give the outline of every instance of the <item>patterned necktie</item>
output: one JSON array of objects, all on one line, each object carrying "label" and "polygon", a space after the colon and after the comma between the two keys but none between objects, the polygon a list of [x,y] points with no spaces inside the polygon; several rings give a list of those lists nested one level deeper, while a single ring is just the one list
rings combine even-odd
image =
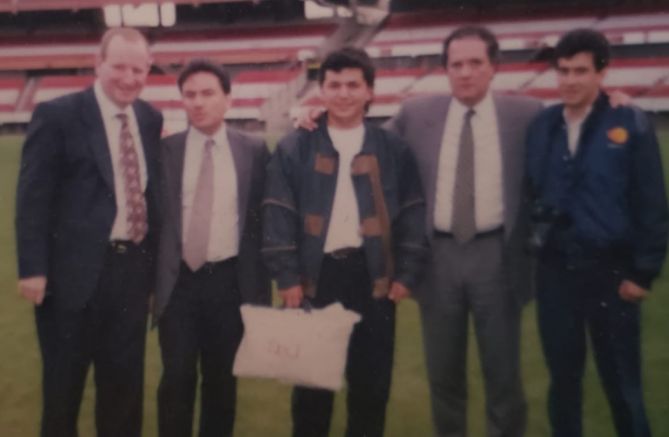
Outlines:
[{"label": "patterned necktie", "polygon": [[206,261],[210,230],[213,199],[213,183],[214,179],[212,150],[215,144],[211,138],[205,142],[196,189],[194,197],[186,239],[184,243],[183,258],[186,263],[192,271],[197,271]]},{"label": "patterned necktie", "polygon": [[473,135],[471,123],[471,118],[475,113],[473,109],[469,109],[465,114],[460,139],[453,197],[453,210],[451,231],[454,237],[459,244],[464,244],[473,238],[476,234],[475,213],[474,186],[474,152]]},{"label": "patterned necktie", "polygon": [[123,177],[124,189],[126,201],[126,226],[129,239],[138,245],[145,237],[148,229],[146,201],[142,190],[138,155],[135,147],[135,143],[129,128],[128,117],[126,113],[118,113],[117,118],[121,121],[120,140],[120,156],[121,170]]}]

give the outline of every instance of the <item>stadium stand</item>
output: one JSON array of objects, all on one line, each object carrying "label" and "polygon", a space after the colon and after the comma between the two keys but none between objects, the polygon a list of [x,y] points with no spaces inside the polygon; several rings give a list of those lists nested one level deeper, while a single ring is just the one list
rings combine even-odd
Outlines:
[{"label": "stadium stand", "polygon": [[[535,49],[547,45],[554,45],[561,34],[568,30],[578,27],[586,27],[601,30],[613,44],[653,44],[669,42],[669,20],[663,14],[635,14],[629,15],[604,17],[593,15],[553,18],[498,20],[485,20],[478,22],[487,26],[499,37],[501,50],[514,50]],[[449,12],[431,13],[414,13],[398,14],[390,18],[383,30],[376,34],[368,48],[368,53],[375,58],[387,57],[440,55],[442,48],[443,37],[463,22],[454,22]]]},{"label": "stadium stand", "polygon": [[[614,60],[610,67],[604,82],[605,88],[612,90],[621,90],[634,98],[635,104],[649,111],[669,111],[669,58],[652,58],[650,59],[622,59]],[[397,111],[402,100],[413,95],[448,92],[450,88],[447,76],[442,68],[428,69],[413,69],[379,70],[375,88],[375,98],[369,112],[369,117],[389,117]],[[547,63],[510,63],[500,65],[492,84],[492,89],[500,92],[532,95],[543,100],[548,104],[555,102],[558,98],[556,87],[556,78],[554,70]],[[299,106],[320,106],[318,90],[314,89],[299,102]],[[293,113],[299,109],[294,107]]]},{"label": "stadium stand", "polygon": [[[539,51],[554,44],[561,33],[576,27],[590,27],[603,30],[615,48],[630,47],[627,52],[617,52],[604,86],[628,92],[642,108],[651,111],[669,111],[669,24],[666,14],[651,11],[612,13],[590,10],[557,14],[507,16],[491,14],[471,17],[452,13],[453,8],[393,14],[370,33],[370,26],[350,27],[350,20],[297,21],[289,23],[266,23],[196,28],[188,26],[148,31],[156,65],[142,96],[164,112],[170,131],[184,126],[185,119],[175,82],[175,72],[192,57],[207,57],[225,65],[233,75],[232,104],[227,118],[248,128],[280,131],[285,128],[289,113],[301,107],[319,105],[318,89],[313,73],[324,50],[344,43],[364,45],[379,67],[374,102],[368,114],[372,117],[386,118],[396,111],[402,99],[416,94],[449,91],[449,84],[440,64],[443,37],[451,30],[469,20],[486,25],[498,35],[504,58],[493,83],[493,88],[501,92],[530,94],[550,103],[556,99],[555,74],[545,62],[531,62]],[[85,87],[92,82],[98,35],[93,31],[13,35],[0,38],[0,73],[8,77],[0,80],[0,123],[26,124],[36,103]]]},{"label": "stadium stand", "polygon": [[[191,57],[208,57],[224,64],[252,64],[287,63],[314,58],[317,49],[337,27],[331,23],[308,23],[295,26],[263,26],[248,28],[180,32],[162,36],[151,45],[156,64],[161,65],[182,65]],[[47,35],[37,37],[25,38],[18,41],[10,39],[0,42],[0,70],[15,70],[62,69],[71,68],[82,69],[94,67],[98,36]]]},{"label": "stadium stand", "polygon": [[24,79],[20,78],[12,78],[8,79],[0,79],[0,111],[5,112],[10,112],[15,110],[21,92],[24,86]]},{"label": "stadium stand", "polygon": [[[254,120],[261,122],[265,120],[267,112],[272,110],[267,105],[286,108],[290,106],[280,100],[296,94],[303,86],[306,79],[301,69],[285,70],[263,70],[242,72],[234,77],[231,93],[231,107],[226,115],[229,120],[243,121]],[[182,109],[180,96],[175,75],[150,75],[141,97],[150,102],[164,113],[167,121],[167,131],[173,131],[185,126],[185,115]],[[92,84],[95,76],[86,75],[84,76],[46,76],[35,80],[35,89],[27,105],[27,109],[32,110],[38,103],[58,97],[68,93],[80,90]],[[0,82],[0,112],[14,112],[17,99],[24,87],[24,82],[18,79]],[[29,111],[23,111],[23,118],[26,123],[29,118]],[[3,105],[6,100],[9,105]]]}]

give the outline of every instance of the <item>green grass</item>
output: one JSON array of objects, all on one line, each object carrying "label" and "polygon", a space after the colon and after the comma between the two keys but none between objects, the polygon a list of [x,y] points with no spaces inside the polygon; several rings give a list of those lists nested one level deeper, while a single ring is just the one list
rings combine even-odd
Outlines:
[{"label": "green grass", "polygon": [[[4,205],[0,212],[0,285],[0,338],[0,436],[15,437],[36,436],[38,432],[41,396],[40,387],[40,361],[31,306],[17,296],[14,237],[13,232],[14,197],[21,139],[17,137],[0,137],[0,204]],[[391,401],[388,408],[387,437],[421,437],[431,435],[428,396],[417,307],[412,301],[400,304],[398,316],[396,356]],[[651,298],[644,304],[643,321],[643,344],[645,395],[654,436],[669,436],[669,350],[665,341],[669,328],[669,282],[664,278],[657,282]],[[284,385],[268,381],[245,380],[240,383],[236,436],[288,436],[290,431],[290,388]],[[538,341],[534,306],[530,305],[524,311],[522,363],[529,408],[528,437],[548,436],[545,402],[547,376]],[[609,411],[590,358],[585,379],[585,430],[588,437],[608,437],[614,435]],[[161,368],[155,331],[148,333],[146,375],[144,437],[156,437],[156,389]],[[469,425],[471,437],[485,436],[484,405],[482,378],[475,347],[470,347],[468,359],[470,391]],[[94,436],[93,410],[94,390],[89,380],[80,417],[80,433],[82,437]],[[339,394],[331,434],[335,436],[342,435],[345,417],[344,396]],[[669,169],[669,129],[664,129],[661,138],[663,144],[665,167]]]}]

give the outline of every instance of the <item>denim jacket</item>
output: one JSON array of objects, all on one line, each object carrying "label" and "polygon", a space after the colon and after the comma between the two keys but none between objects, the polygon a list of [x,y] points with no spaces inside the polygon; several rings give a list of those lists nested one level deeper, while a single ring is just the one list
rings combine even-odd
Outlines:
[{"label": "denim jacket", "polygon": [[[319,121],[318,128],[311,133],[301,128],[289,134],[280,141],[268,166],[265,195],[263,203],[263,256],[280,290],[301,284],[306,296],[315,296],[336,186],[338,167],[338,154],[328,134],[326,114]],[[365,122],[365,135],[361,152],[354,157],[352,164],[352,178],[360,216],[360,228],[367,265],[375,297],[380,298],[387,295],[390,283],[397,280],[412,290],[416,286],[427,252],[427,240],[425,236],[425,204],[420,180],[414,158],[408,147],[398,136]]]}]

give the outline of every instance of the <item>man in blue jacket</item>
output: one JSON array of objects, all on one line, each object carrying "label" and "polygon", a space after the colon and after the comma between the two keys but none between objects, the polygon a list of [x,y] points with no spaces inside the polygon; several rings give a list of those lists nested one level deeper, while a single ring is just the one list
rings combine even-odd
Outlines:
[{"label": "man in blue jacket", "polygon": [[542,344],[550,375],[549,414],[553,437],[581,437],[582,381],[586,351],[586,327],[589,332],[600,377],[612,410],[615,428],[620,437],[648,437],[650,433],[643,402],[640,362],[640,304],[647,296],[653,280],[659,273],[665,257],[668,219],[664,181],[658,144],[652,125],[641,110],[630,106],[613,108],[601,88],[609,58],[609,47],[604,35],[592,30],[575,30],[564,35],[556,46],[555,64],[562,103],[545,109],[535,120],[528,133],[528,175],[532,189],[534,234],[531,242],[538,253],[537,288],[538,319]]}]

